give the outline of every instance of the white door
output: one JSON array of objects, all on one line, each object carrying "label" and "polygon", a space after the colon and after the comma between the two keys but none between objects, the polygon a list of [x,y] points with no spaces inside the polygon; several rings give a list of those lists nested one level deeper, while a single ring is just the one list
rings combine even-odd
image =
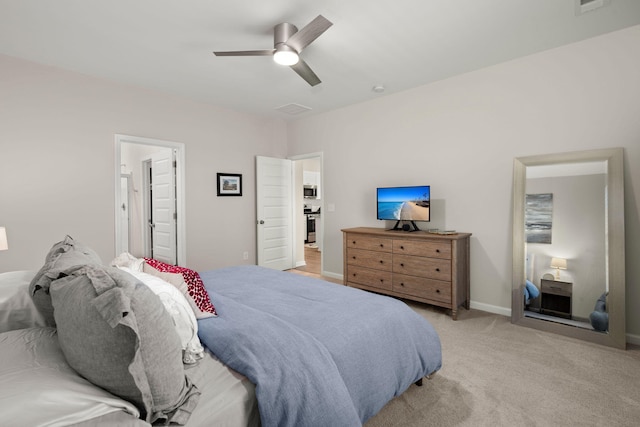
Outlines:
[{"label": "white door", "polygon": [[172,265],[176,265],[176,212],[175,159],[174,150],[169,149],[152,154],[151,159],[151,195],[152,217],[151,229],[152,233],[152,250],[153,258]]},{"label": "white door", "polygon": [[293,215],[292,160],[256,156],[256,166],[257,222],[257,257],[258,265],[279,270],[286,270],[294,267],[293,250]]},{"label": "white door", "polygon": [[130,214],[129,210],[130,200],[130,182],[131,174],[121,174],[120,181],[120,198],[121,204],[119,208],[119,215],[121,238],[121,252],[129,252],[130,232]]}]

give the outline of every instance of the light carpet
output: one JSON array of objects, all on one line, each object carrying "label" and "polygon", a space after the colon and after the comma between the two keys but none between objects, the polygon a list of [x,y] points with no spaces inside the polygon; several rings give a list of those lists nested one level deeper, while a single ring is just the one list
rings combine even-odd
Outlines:
[{"label": "light carpet", "polygon": [[439,309],[420,304],[408,302],[411,307],[431,322],[441,337],[443,356],[443,367],[431,380],[425,380],[422,387],[413,385],[404,393],[390,402],[375,416],[366,423],[364,427],[400,426],[405,427],[422,426],[640,426],[640,348],[632,345],[625,351],[602,346],[511,324],[509,318],[476,310],[460,310],[457,322]]}]

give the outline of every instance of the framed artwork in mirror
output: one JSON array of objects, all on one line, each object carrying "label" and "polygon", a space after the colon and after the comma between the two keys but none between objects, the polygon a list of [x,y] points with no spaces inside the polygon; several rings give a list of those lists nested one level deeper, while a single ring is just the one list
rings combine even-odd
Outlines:
[{"label": "framed artwork in mirror", "polygon": [[552,240],[552,224],[553,196],[552,192],[542,194],[526,194],[525,217],[525,231],[527,243],[536,243],[551,244]]},{"label": "framed artwork in mirror", "polygon": [[217,173],[217,196],[242,196],[242,174],[221,173]]}]

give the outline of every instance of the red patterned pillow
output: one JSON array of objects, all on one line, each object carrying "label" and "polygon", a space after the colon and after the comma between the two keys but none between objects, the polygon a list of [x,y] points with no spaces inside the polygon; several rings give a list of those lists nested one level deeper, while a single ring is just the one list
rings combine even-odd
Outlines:
[{"label": "red patterned pillow", "polygon": [[147,264],[161,272],[174,273],[180,273],[184,278],[184,280],[187,285],[189,296],[200,310],[205,313],[209,313],[215,317],[217,314],[215,308],[210,298],[198,273],[187,268],[168,264],[151,258],[144,258]]}]

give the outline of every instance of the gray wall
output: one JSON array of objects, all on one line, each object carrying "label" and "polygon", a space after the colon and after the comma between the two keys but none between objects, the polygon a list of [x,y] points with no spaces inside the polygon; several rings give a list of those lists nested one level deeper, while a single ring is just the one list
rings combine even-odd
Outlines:
[{"label": "gray wall", "polygon": [[635,278],[640,277],[640,225],[637,205],[640,201],[640,134],[640,26],[628,29],[527,57],[324,114],[298,120],[288,126],[290,154],[322,151],[324,155],[324,205],[335,204],[335,212],[325,211],[324,269],[342,275],[342,228],[358,226],[384,226],[375,219],[375,186],[430,184],[434,209],[432,226],[471,232],[471,298],[473,307],[509,315],[511,304],[511,231],[513,157],[614,147],[625,148],[626,271],[627,283],[627,330],[640,344],[640,313],[633,304],[640,299],[640,288]]},{"label": "gray wall", "polygon": [[[286,128],[284,123],[191,101],[186,99],[115,83],[0,55],[0,223],[7,228],[10,250],[0,253],[0,271],[40,268],[49,247],[67,234],[93,247],[106,263],[115,256],[114,217],[115,133],[184,143],[186,156],[186,198],[187,267],[201,269],[255,262],[255,155],[286,157]],[[216,197],[216,172],[241,173],[244,180],[243,197]],[[243,260],[243,251],[249,252],[249,260]]]}]

